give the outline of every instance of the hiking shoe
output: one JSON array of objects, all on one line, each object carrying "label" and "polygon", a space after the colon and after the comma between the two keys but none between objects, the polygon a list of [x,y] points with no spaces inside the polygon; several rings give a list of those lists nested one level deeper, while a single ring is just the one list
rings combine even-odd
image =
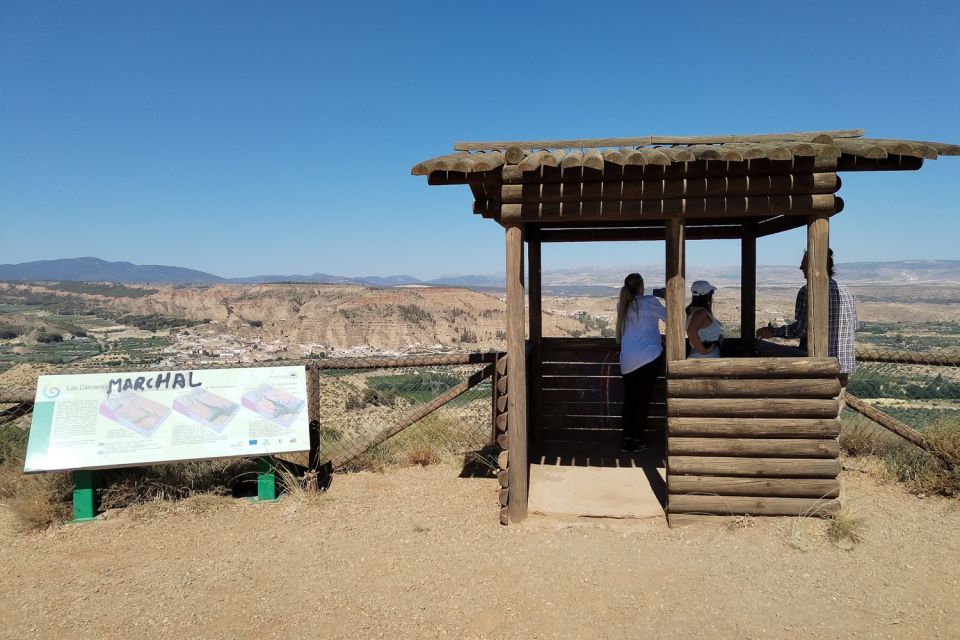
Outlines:
[{"label": "hiking shoe", "polygon": [[638,452],[647,448],[646,444],[642,440],[631,438],[623,438],[620,445],[620,451],[625,453]]}]

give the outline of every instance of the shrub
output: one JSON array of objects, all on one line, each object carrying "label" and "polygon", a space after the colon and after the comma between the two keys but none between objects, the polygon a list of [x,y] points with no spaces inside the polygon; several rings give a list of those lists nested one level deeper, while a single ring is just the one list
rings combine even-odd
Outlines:
[{"label": "shrub", "polygon": [[388,389],[376,389],[367,387],[361,394],[352,394],[348,396],[345,402],[345,407],[347,411],[359,410],[369,406],[384,406],[391,405],[399,395],[396,391]]},{"label": "shrub", "polygon": [[248,321],[249,326],[257,328],[262,328],[263,326],[263,321],[259,320],[252,320]]},{"label": "shrub", "polygon": [[478,342],[477,334],[473,332],[466,328],[464,328],[459,336],[459,341],[463,343],[474,343]]},{"label": "shrub", "polygon": [[398,305],[397,309],[403,321],[420,326],[425,322],[430,322],[434,319],[429,312],[416,305]]},{"label": "shrub", "polygon": [[5,329],[0,329],[0,339],[10,339],[17,338],[20,334],[16,330],[3,328]]},{"label": "shrub", "polygon": [[62,334],[50,332],[42,331],[38,333],[36,338],[38,342],[43,343],[49,343],[62,342],[63,338]]}]

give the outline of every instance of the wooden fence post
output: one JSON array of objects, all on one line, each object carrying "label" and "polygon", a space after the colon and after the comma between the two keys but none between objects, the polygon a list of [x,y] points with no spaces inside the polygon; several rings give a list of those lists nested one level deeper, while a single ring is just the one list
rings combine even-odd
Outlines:
[{"label": "wooden fence post", "polygon": [[527,444],[526,371],[525,336],[525,302],[524,298],[522,229],[520,225],[511,225],[506,228],[506,265],[508,368],[507,376],[510,386],[508,397],[508,430],[510,463],[508,468],[509,490],[509,517],[511,522],[520,523],[527,517],[528,473]]}]

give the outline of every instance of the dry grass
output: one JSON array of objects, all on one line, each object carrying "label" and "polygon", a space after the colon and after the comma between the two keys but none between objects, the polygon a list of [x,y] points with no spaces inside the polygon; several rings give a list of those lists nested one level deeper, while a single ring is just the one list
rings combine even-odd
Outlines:
[{"label": "dry grass", "polygon": [[101,509],[123,508],[136,504],[164,500],[178,500],[200,494],[229,495],[241,493],[243,485],[255,483],[254,461],[245,459],[223,459],[120,469],[101,472],[99,497]]},{"label": "dry grass", "polygon": [[287,500],[291,500],[297,504],[310,505],[316,505],[321,503],[326,495],[325,491],[318,486],[318,474],[312,470],[300,475],[288,466],[276,466],[274,470],[278,485],[278,490],[282,492]]},{"label": "dry grass", "polygon": [[475,449],[476,432],[471,432],[470,426],[454,413],[448,414],[441,410],[430,414],[386,441],[377,446],[347,466],[346,470],[382,471],[389,466],[425,466],[447,462],[459,462],[464,454]]},{"label": "dry grass", "polygon": [[932,449],[953,463],[949,465],[927,452],[864,419],[844,420],[840,438],[841,446],[846,454],[852,456],[874,456],[880,461],[887,479],[903,483],[907,490],[919,495],[942,495],[950,497],[960,497],[960,421],[944,418],[933,423],[921,432]]},{"label": "dry grass", "polygon": [[5,501],[15,515],[21,530],[28,531],[40,530],[71,518],[71,506],[72,486],[68,473],[25,475],[20,468],[15,469],[15,473],[11,473],[9,468],[15,465],[4,463],[0,479],[4,486]]},{"label": "dry grass", "polygon": [[855,544],[862,542],[866,523],[865,519],[857,514],[848,507],[844,507],[830,518],[826,530],[826,538],[842,549],[852,549]]}]

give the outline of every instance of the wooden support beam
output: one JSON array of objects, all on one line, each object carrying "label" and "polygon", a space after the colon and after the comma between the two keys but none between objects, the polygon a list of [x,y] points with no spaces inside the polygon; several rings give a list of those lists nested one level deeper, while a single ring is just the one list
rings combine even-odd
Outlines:
[{"label": "wooden support beam", "polygon": [[801,227],[806,226],[807,220],[802,216],[784,215],[765,220],[759,221],[757,225],[756,237],[763,237]]},{"label": "wooden support beam", "polygon": [[703,437],[681,437],[672,435],[668,440],[667,455],[721,456],[775,457],[790,458],[837,458],[839,454],[839,442],[834,438],[795,439],[773,438],[725,438]]},{"label": "wooden support beam", "polygon": [[917,170],[922,167],[924,160],[918,157],[901,155],[893,155],[880,159],[873,159],[845,153],[836,161],[836,171],[885,171],[908,170]]},{"label": "wooden support beam", "polygon": [[689,512],[704,514],[730,515],[734,514],[757,515],[805,516],[819,517],[834,513],[840,509],[840,500],[833,499],[778,497],[727,496],[688,495],[671,495],[669,503],[670,514]]},{"label": "wooden support beam", "polygon": [[508,150],[512,147],[518,147],[522,149],[542,149],[565,148],[573,149],[659,145],[721,144],[728,143],[749,142],[805,141],[806,142],[861,137],[865,132],[861,129],[848,129],[826,131],[739,135],[677,136],[654,136],[584,139],[472,142],[455,142],[454,147],[455,151],[469,151]]},{"label": "wooden support beam", "polygon": [[675,476],[671,482],[670,492],[676,494],[727,495],[736,495],[766,497],[789,497],[834,498],[839,497],[840,483],[838,479],[802,479],[750,478],[723,476]]},{"label": "wooden support beam", "polygon": [[857,361],[881,362],[888,362],[908,364],[923,364],[939,366],[960,366],[960,354],[944,352],[939,353],[929,352],[913,352],[894,350],[877,349],[872,346],[858,346],[856,350],[856,357]]},{"label": "wooden support beam", "polygon": [[756,248],[757,223],[744,225],[741,243],[741,298],[740,302],[741,310],[741,352],[746,357],[753,355],[756,319]]},{"label": "wooden support beam", "polygon": [[667,415],[673,417],[724,417],[769,418],[787,417],[804,418],[832,418],[838,415],[840,407],[837,399],[743,398],[669,398]]},{"label": "wooden support beam", "polygon": [[611,181],[510,184],[501,186],[500,201],[506,204],[518,204],[588,201],[623,201],[686,198],[761,196],[775,195],[830,194],[839,190],[840,181],[836,173],[815,173],[754,176],[628,181]]},{"label": "wooden support beam", "polygon": [[838,396],[840,391],[840,381],[834,377],[822,378],[789,378],[774,380],[767,378],[674,378],[667,381],[668,396],[672,398],[804,398],[819,398],[830,399]]},{"label": "wooden support beam", "polygon": [[884,428],[889,430],[914,445],[928,452],[949,468],[957,468],[957,461],[946,454],[930,446],[921,433],[913,428],[864,402],[855,396],[848,393],[844,395],[844,401],[847,406]]},{"label": "wooden support beam", "polygon": [[840,368],[835,358],[780,357],[749,358],[737,358],[697,359],[667,363],[668,378],[713,377],[781,378],[802,377],[838,377]]},{"label": "wooden support beam", "polygon": [[812,357],[828,357],[829,279],[827,268],[829,237],[829,219],[821,215],[810,216],[808,223],[807,244],[807,347],[808,355]]},{"label": "wooden support beam", "polygon": [[511,386],[507,399],[509,427],[507,431],[512,462],[508,471],[510,496],[508,505],[510,521],[516,523],[522,522],[527,516],[528,472],[528,452],[527,441],[528,435],[526,399],[525,304],[523,273],[523,253],[522,228],[518,225],[512,225],[506,228],[506,248],[507,338],[508,350],[507,373]]},{"label": "wooden support beam", "polygon": [[785,478],[836,478],[840,471],[841,465],[839,459],[822,459],[800,458],[796,459],[778,458],[731,457],[709,456],[670,456],[670,465],[669,474],[680,475],[696,475]]},{"label": "wooden support beam", "polygon": [[[666,229],[661,225],[651,227],[617,228],[589,228],[545,229],[540,232],[541,242],[598,242],[664,240],[666,236]],[[715,225],[711,226],[686,226],[686,240],[729,239],[737,239],[741,237],[742,229],[741,225]]]},{"label": "wooden support beam", "polygon": [[491,363],[462,382],[430,401],[417,407],[401,417],[399,421],[390,427],[380,432],[376,437],[360,446],[346,451],[331,461],[332,469],[338,469],[357,458],[367,451],[412,425],[439,408],[477,385],[491,375],[495,366]]},{"label": "wooden support beam", "polygon": [[667,309],[666,332],[666,358],[667,362],[682,360],[686,357],[685,304],[684,264],[685,242],[685,229],[682,221],[675,219],[668,221],[666,227],[666,305]]},{"label": "wooden support beam", "polygon": [[[722,160],[673,160],[671,164],[659,164],[679,156],[668,149],[660,148],[657,156],[649,157],[637,150],[621,150],[625,165],[606,162],[600,170],[582,166],[561,168],[557,159],[564,157],[563,151],[540,157],[544,160],[549,159],[553,166],[528,163],[530,156],[518,165],[506,165],[501,170],[491,172],[505,184],[550,183],[625,182],[712,178],[735,178],[745,176],[755,176],[761,179],[771,176],[794,174],[829,173],[835,172],[840,158],[827,156],[795,156],[787,160],[772,160],[768,158],[745,159],[740,162],[730,162]],[[893,159],[901,156],[892,156],[883,162],[894,166]],[[464,174],[478,178],[480,174]],[[859,162],[877,162],[860,159]],[[856,161],[849,161],[849,165],[855,165]],[[457,176],[451,172],[448,176]]]},{"label": "wooden support beam", "polygon": [[527,365],[529,375],[532,382],[529,386],[531,408],[529,415],[536,417],[536,413],[541,405],[541,386],[540,381],[542,365],[542,297],[541,256],[540,230],[535,227],[528,227],[525,231],[528,259],[528,289],[527,293],[529,316],[529,338],[530,344],[529,361]]},{"label": "wooden support beam", "polygon": [[34,404],[33,400],[25,402],[21,402],[0,411],[0,425],[16,420],[32,412]]},{"label": "wooden support beam", "polygon": [[671,437],[675,436],[729,437],[790,438],[836,438],[840,432],[839,420],[834,418],[739,418],[669,417],[668,428]]},{"label": "wooden support beam", "polygon": [[617,201],[587,201],[521,204],[500,204],[498,210],[496,202],[477,203],[483,215],[499,216],[504,221],[567,221],[657,219],[709,217],[713,218],[766,216],[779,214],[794,215],[835,214],[843,209],[843,199],[831,194],[780,196],[720,197],[715,198]]}]

